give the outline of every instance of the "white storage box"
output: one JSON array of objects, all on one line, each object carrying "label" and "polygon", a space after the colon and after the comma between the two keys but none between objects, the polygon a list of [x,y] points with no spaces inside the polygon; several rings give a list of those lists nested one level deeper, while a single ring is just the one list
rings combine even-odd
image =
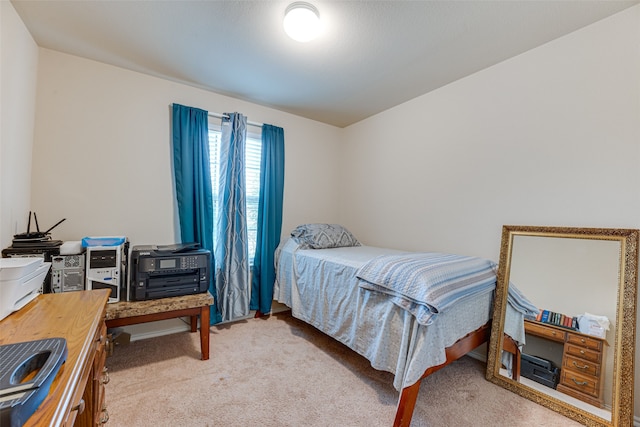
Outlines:
[{"label": "white storage box", "polygon": [[51,264],[50,262],[44,262],[43,258],[31,257],[19,257],[15,258],[0,258],[0,321],[13,312],[18,310],[24,306],[38,295]]}]

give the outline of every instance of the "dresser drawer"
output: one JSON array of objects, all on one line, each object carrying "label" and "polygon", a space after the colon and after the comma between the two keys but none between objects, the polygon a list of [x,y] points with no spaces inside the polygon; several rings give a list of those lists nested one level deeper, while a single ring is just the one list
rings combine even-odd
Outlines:
[{"label": "dresser drawer", "polygon": [[600,373],[601,368],[599,363],[597,363],[583,359],[578,358],[570,355],[566,355],[563,362],[563,369],[566,369],[582,373],[586,375],[592,375],[598,377]]},{"label": "dresser drawer", "polygon": [[570,356],[574,356],[594,363],[600,364],[602,352],[591,350],[574,344],[566,343],[565,346],[565,354]]},{"label": "dresser drawer", "polygon": [[561,376],[560,383],[567,387],[589,395],[595,397],[599,397],[599,387],[600,385],[598,379],[588,375],[583,375],[577,372],[566,369],[561,370]]},{"label": "dresser drawer", "polygon": [[568,333],[567,340],[568,343],[575,344],[579,346],[591,349],[597,351],[602,351],[603,341],[601,340],[590,338],[583,335],[579,335],[571,333]]}]

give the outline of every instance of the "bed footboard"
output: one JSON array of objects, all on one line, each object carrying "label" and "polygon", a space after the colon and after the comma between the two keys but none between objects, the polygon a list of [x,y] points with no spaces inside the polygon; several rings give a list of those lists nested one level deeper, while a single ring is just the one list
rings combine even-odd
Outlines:
[{"label": "bed footboard", "polygon": [[[487,323],[459,340],[450,347],[446,348],[446,360],[443,364],[429,368],[424,372],[422,379],[443,368],[489,340],[491,322]],[[405,388],[401,391],[394,422],[394,427],[409,427],[415,406],[421,381],[417,381],[416,383]]]}]

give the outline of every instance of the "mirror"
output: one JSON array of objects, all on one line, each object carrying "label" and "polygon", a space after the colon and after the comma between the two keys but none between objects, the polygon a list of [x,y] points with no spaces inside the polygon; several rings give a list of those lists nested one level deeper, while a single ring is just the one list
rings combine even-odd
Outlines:
[{"label": "mirror", "polygon": [[606,426],[633,425],[633,402],[638,252],[639,230],[518,226],[503,226],[492,330],[487,363],[487,379],[524,397],[534,401],[588,426]]}]

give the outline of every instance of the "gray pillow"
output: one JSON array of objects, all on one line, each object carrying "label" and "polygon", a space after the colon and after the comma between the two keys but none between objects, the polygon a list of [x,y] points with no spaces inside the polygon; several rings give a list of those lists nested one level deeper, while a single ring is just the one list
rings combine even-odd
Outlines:
[{"label": "gray pillow", "polygon": [[304,224],[299,226],[291,232],[291,237],[304,249],[321,249],[342,247],[361,246],[360,242],[345,228],[338,224],[331,224],[315,223],[313,224]]}]

